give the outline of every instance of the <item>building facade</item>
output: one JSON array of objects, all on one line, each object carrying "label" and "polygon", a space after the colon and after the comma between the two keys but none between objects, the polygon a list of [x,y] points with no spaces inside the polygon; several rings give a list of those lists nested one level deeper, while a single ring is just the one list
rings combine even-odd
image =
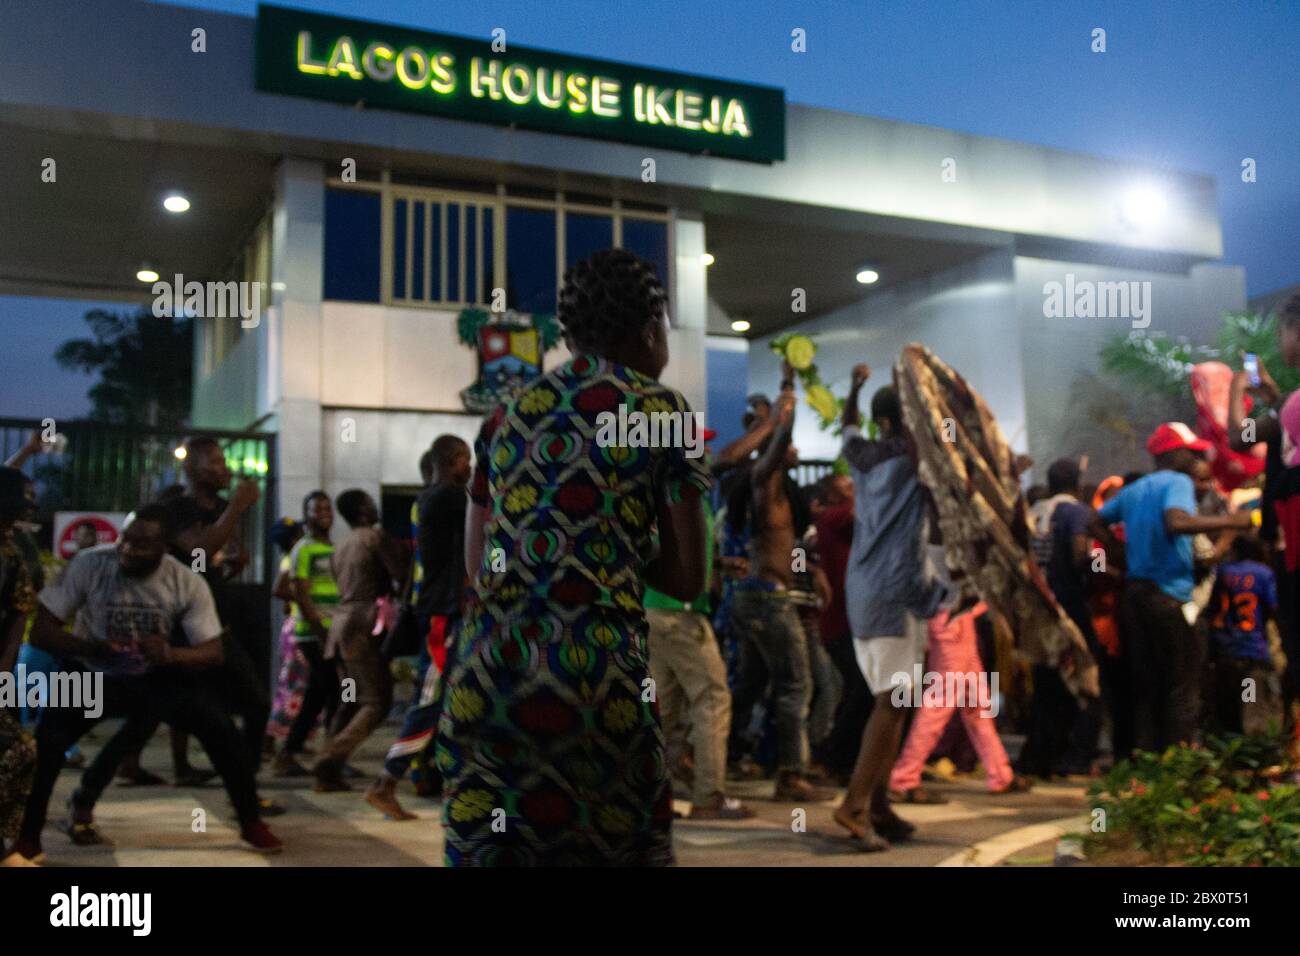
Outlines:
[{"label": "building facade", "polygon": [[[10,181],[36,181],[47,159],[57,160],[58,181],[20,192],[0,233],[0,292],[151,301],[135,274],[145,264],[165,278],[257,282],[267,291],[255,321],[202,316],[195,351],[194,425],[278,433],[277,509],[295,515],[307,490],[359,487],[396,504],[418,486],[417,457],[443,431],[472,440],[481,421],[461,396],[479,375],[479,356],[458,334],[465,309],[512,309],[525,316],[549,313],[564,269],[595,249],[619,245],[655,261],[669,289],[671,361],[665,375],[726,439],[738,432],[736,396],[776,388],[780,370],[766,342],[781,331],[814,333],[823,378],[842,395],[853,363],[866,360],[883,380],[904,343],[924,341],[984,394],[1013,446],[1040,461],[1087,452],[1099,469],[1139,463],[1141,430],[1161,412],[1099,371],[1096,351],[1109,336],[1134,330],[1211,338],[1221,311],[1245,307],[1244,273],[1224,263],[1213,181],[1203,177],[933,128],[785,103],[780,91],[510,46],[508,55],[479,40],[263,7],[257,19],[123,0],[86,6],[62,0],[12,0],[5,17],[24,28],[0,34],[0,127]],[[805,457],[834,457],[836,441],[801,412],[795,439]],[[183,218],[157,207],[165,191],[182,191],[193,203]],[[540,359],[547,368],[567,358],[562,344]],[[869,267],[879,278],[868,286],[855,278]]]}]

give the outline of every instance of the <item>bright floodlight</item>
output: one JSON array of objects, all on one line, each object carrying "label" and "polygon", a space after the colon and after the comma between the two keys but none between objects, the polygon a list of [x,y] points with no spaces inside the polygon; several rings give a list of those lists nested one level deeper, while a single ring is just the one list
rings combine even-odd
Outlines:
[{"label": "bright floodlight", "polygon": [[714,264],[715,258],[713,254],[705,252],[701,256],[701,261],[706,267]]},{"label": "bright floodlight", "polygon": [[170,194],[163,201],[164,208],[171,213],[183,213],[189,210],[191,205],[188,199],[179,194]]},{"label": "bright floodlight", "polygon": [[878,281],[879,277],[879,273],[875,269],[869,268],[863,268],[856,273],[856,281],[865,285],[872,284]]},{"label": "bright floodlight", "polygon": [[187,456],[187,450],[185,446],[181,445],[176,447],[173,453],[175,458],[179,460],[184,460]]},{"label": "bright floodlight", "polygon": [[731,327],[733,331],[740,333],[746,332],[751,328],[751,324],[748,320],[738,319],[731,322]]},{"label": "bright floodlight", "polygon": [[137,280],[144,283],[152,283],[157,282],[159,278],[159,274],[151,268],[145,267],[139,270],[136,274]]},{"label": "bright floodlight", "polygon": [[1168,203],[1163,192],[1152,186],[1140,186],[1130,189],[1123,199],[1122,216],[1127,223],[1135,227],[1151,225],[1163,215]]}]

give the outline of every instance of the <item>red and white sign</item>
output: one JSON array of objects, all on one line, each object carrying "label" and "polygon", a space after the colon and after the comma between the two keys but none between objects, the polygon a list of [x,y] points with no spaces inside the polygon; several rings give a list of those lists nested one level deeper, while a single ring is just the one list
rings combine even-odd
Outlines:
[{"label": "red and white sign", "polygon": [[[72,558],[80,550],[98,545],[116,542],[126,517],[126,513],[110,512],[75,512],[61,511],[54,514],[54,548],[56,556],[65,560]],[[94,543],[89,542],[91,529],[95,536]]]}]

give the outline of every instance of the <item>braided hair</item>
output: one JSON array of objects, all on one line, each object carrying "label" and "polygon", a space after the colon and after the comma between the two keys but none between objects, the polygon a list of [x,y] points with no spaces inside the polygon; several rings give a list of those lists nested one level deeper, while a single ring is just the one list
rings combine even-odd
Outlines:
[{"label": "braided hair", "polygon": [[610,249],[600,251],[577,263],[566,272],[558,304],[558,318],[575,349],[602,356],[617,349],[621,343],[640,333],[648,323],[662,319],[666,303],[666,295],[654,265],[625,250]]}]

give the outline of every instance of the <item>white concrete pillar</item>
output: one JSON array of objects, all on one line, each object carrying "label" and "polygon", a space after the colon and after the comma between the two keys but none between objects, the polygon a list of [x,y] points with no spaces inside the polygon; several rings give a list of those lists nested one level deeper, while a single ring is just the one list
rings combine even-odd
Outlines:
[{"label": "white concrete pillar", "polygon": [[300,518],[302,496],[322,484],[321,346],[325,173],[322,163],[289,157],[283,160],[276,171],[271,254],[272,305],[264,380],[258,396],[275,415],[274,426],[278,433],[277,514]]},{"label": "white concrete pillar", "polygon": [[707,268],[701,259],[706,249],[705,225],[699,214],[675,211],[670,253],[674,264],[669,306],[671,323],[669,363],[662,377],[664,383],[682,392],[694,411],[704,413],[707,421],[707,400],[706,337],[708,305]]}]

